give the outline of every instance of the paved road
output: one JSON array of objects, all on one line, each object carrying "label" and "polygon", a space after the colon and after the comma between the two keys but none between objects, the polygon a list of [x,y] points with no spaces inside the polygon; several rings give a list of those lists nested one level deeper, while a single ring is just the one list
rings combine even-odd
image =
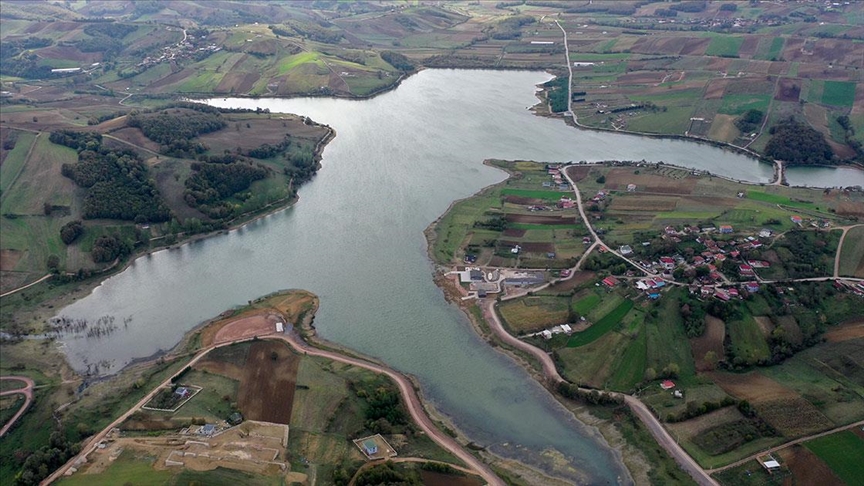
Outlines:
[{"label": "paved road", "polygon": [[[278,334],[259,336],[260,339],[278,339],[286,342],[296,350],[307,355],[323,357],[366,369],[386,375],[396,382],[405,400],[406,407],[414,420],[433,441],[465,463],[492,486],[505,486],[504,482],[484,463],[462,448],[460,444],[437,428],[426,414],[421,402],[410,381],[402,375],[388,368],[358,359],[345,356],[338,353],[310,347],[293,333],[288,335]],[[48,485],[55,481],[77,462],[92,453],[112,429],[118,426],[156,395],[160,389],[170,384],[172,379],[182,372],[183,368],[156,387],[131,408],[94,436],[83,446],[81,452],[72,458],[64,465],[41,482],[40,485]],[[214,349],[256,339],[251,337],[236,341],[223,343],[201,350],[186,366],[192,366]]]},{"label": "paved road", "polygon": [[[682,469],[686,472],[699,484],[703,486],[718,486],[717,482],[686,453],[651,412],[646,405],[631,395],[609,392],[611,395],[621,397],[639,419],[643,422],[657,442],[673,457]],[[508,345],[523,351],[538,359],[542,364],[544,375],[554,385],[565,381],[558,372],[550,355],[544,351],[511,335],[505,330],[494,308],[495,301],[490,299],[484,308],[484,314],[493,332]],[[584,391],[592,391],[588,389],[579,388]]]},{"label": "paved road", "polygon": [[0,438],[7,433],[7,432],[25,412],[32,402],[34,383],[30,378],[21,376],[2,376],[0,380],[21,381],[27,385],[23,388],[1,392],[0,391],[0,396],[5,396],[17,394],[23,394],[25,397],[25,403],[18,411],[0,430]]}]

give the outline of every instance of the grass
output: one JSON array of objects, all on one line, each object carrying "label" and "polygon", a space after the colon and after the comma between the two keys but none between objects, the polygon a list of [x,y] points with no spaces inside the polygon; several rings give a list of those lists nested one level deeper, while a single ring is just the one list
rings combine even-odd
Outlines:
[{"label": "grass", "polygon": [[671,363],[677,364],[679,368],[678,381],[683,385],[692,382],[695,376],[695,365],[689,346],[680,346],[675,343],[686,343],[688,339],[685,332],[679,310],[679,298],[675,295],[681,293],[682,289],[674,289],[665,294],[656,305],[657,317],[647,316],[646,321],[648,354],[647,359],[647,366],[658,372]]},{"label": "grass", "polygon": [[7,192],[11,185],[23,168],[26,161],[26,156],[37,134],[29,132],[21,132],[17,132],[17,140],[15,146],[7,155],[0,167],[0,194],[6,196]]},{"label": "grass", "polygon": [[639,325],[635,331],[635,337],[632,338],[617,365],[610,379],[610,388],[614,390],[625,391],[631,390],[635,385],[642,381],[647,362],[647,333],[643,325]]},{"label": "grass", "polygon": [[600,338],[616,326],[621,320],[633,307],[633,302],[629,299],[623,301],[614,309],[586,330],[585,331],[573,334],[567,344],[568,347],[579,347],[590,343]]},{"label": "grass", "polygon": [[761,191],[753,191],[749,190],[745,192],[748,199],[775,204],[781,204],[786,206],[807,209],[815,209],[815,204],[814,203],[799,201],[793,201],[790,197],[782,195],[763,192]]},{"label": "grass", "polygon": [[547,190],[531,190],[521,189],[505,188],[501,190],[501,195],[510,195],[528,198],[539,199],[551,201],[557,201],[563,197],[571,197],[573,194],[569,192],[562,192]]},{"label": "grass", "polygon": [[[182,384],[194,385],[202,387],[201,391],[179,409],[174,415],[179,417],[210,418],[216,420],[225,420],[232,411],[231,402],[236,402],[238,382],[220,375],[193,370],[186,373],[181,380]],[[225,400],[226,395],[230,400]]]},{"label": "grass", "polygon": [[108,486],[120,484],[132,484],[145,486],[150,485],[160,485],[165,484],[173,477],[174,473],[166,470],[158,471],[153,468],[156,457],[126,449],[110,465],[102,474],[79,474],[63,478],[58,484],[73,486]]},{"label": "grass", "polygon": [[738,52],[744,40],[744,37],[726,36],[714,36],[706,50],[705,54],[709,56],[738,57]]},{"label": "grass", "polygon": [[740,115],[751,109],[759,110],[766,113],[771,99],[771,94],[734,94],[724,96],[720,107],[717,113],[732,115]]},{"label": "grass", "polygon": [[850,107],[854,104],[856,84],[852,82],[832,81],[825,81],[821,100],[823,104],[846,107]]},{"label": "grass", "polygon": [[473,223],[481,218],[490,207],[501,208],[500,188],[490,188],[475,196],[456,203],[441,219],[435,227],[436,236],[433,246],[432,253],[436,262],[441,263],[450,263],[473,227]]},{"label": "grass", "polygon": [[498,309],[502,317],[511,331],[517,334],[538,330],[550,326],[566,322],[569,315],[569,298],[554,296],[528,296],[505,302],[499,305]]},{"label": "grass", "polygon": [[839,274],[843,276],[852,276],[861,277],[864,273],[864,226],[859,226],[848,231],[844,240],[840,257]]},{"label": "grass", "polygon": [[806,442],[804,446],[814,453],[828,465],[834,473],[848,484],[861,484],[861,479],[864,475],[864,462],[862,458],[864,454],[864,440],[848,430]]},{"label": "grass", "polygon": [[[783,37],[778,36],[772,38],[770,41],[770,45],[768,45],[768,38],[764,38],[760,40],[760,45],[754,58],[762,60],[776,60],[780,58],[785,42]],[[767,50],[763,50],[763,43],[767,48]]]},{"label": "grass", "polygon": [[592,292],[587,295],[572,303],[572,307],[574,311],[581,315],[586,315],[599,304],[601,300],[601,296]]},{"label": "grass", "polygon": [[745,313],[744,318],[727,323],[732,344],[733,355],[737,358],[741,358],[745,363],[754,364],[762,360],[767,360],[772,356],[765,338],[760,329],[758,324],[749,313]]}]

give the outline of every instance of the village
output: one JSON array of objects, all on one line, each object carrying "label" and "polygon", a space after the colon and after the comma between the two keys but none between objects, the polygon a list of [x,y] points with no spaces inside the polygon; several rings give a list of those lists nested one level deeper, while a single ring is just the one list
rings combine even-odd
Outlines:
[{"label": "village", "polygon": [[[510,179],[456,205],[438,223],[433,249],[464,306],[477,306],[488,323],[550,357],[559,375],[582,388],[631,394],[645,404],[699,464],[712,471],[746,474],[725,464],[774,445],[862,419],[860,414],[837,413],[833,406],[848,399],[834,369],[857,352],[848,347],[864,293],[859,253],[864,226],[857,222],[864,205],[859,188],[809,189],[760,184],[746,185],[701,172],[658,164],[614,161],[601,164],[548,164],[493,160],[486,163],[509,171]],[[791,458],[787,451],[754,455],[760,469],[777,478],[788,474]],[[813,401],[808,391],[811,386],[834,390]]]}]

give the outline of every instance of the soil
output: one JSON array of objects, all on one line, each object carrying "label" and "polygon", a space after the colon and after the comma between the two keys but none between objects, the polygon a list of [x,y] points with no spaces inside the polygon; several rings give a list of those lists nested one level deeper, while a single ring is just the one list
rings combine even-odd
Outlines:
[{"label": "soil", "polygon": [[23,255],[23,253],[17,250],[5,249],[0,251],[0,271],[12,271],[16,267],[18,262]]},{"label": "soil", "polygon": [[777,90],[773,99],[780,101],[787,101],[796,102],[799,100],[801,88],[800,81],[789,78],[780,78]]},{"label": "soil", "polygon": [[574,182],[578,182],[584,179],[590,173],[591,167],[587,166],[572,166],[566,169],[569,176]]},{"label": "soil", "polygon": [[792,477],[787,478],[784,482],[784,486],[790,486],[794,484],[842,484],[842,482],[821,459],[804,447],[800,445],[793,446],[779,451],[779,455],[783,463],[793,472]]},{"label": "soil", "polygon": [[506,214],[505,217],[509,222],[518,223],[549,225],[571,225],[576,223],[576,218],[572,216],[563,217],[559,216],[552,216],[528,214]]},{"label": "soil", "polygon": [[274,341],[257,341],[252,344],[244,369],[244,373],[238,389],[238,404],[246,419],[283,424],[290,424],[297,374],[300,358],[283,343]]},{"label": "soil", "polygon": [[745,399],[754,404],[773,400],[784,399],[791,400],[800,396],[795,391],[784,386],[765,376],[755,372],[744,374],[711,373],[710,378],[728,393],[740,399]]},{"label": "soil", "polygon": [[506,237],[520,238],[524,236],[526,232],[526,230],[522,229],[514,229],[510,228],[503,231],[502,235]]},{"label": "soil", "polygon": [[864,337],[864,319],[856,319],[856,320],[846,323],[832,329],[825,333],[824,337],[827,342],[840,342]]},{"label": "soil", "polygon": [[257,311],[258,313],[250,316],[228,322],[218,328],[212,338],[212,341],[207,342],[202,332],[202,343],[208,343],[216,344],[234,341],[255,336],[261,336],[270,334],[276,331],[275,326],[276,322],[281,322],[281,317],[265,311]]},{"label": "soil", "polygon": [[551,292],[567,292],[580,286],[596,277],[596,273],[589,271],[580,271],[574,273],[572,277],[568,280],[556,283],[547,289]]}]

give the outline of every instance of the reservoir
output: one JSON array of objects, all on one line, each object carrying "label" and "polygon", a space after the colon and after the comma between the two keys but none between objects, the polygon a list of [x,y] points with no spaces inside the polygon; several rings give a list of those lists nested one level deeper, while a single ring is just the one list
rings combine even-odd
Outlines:
[{"label": "reservoir", "polygon": [[[317,293],[322,303],[315,322],[322,337],[380,359],[397,370],[416,376],[424,396],[474,441],[503,456],[517,458],[544,469],[564,458],[568,471],[557,470],[574,482],[609,484],[629,478],[619,459],[596,433],[578,422],[520,367],[478,338],[460,310],[448,304],[433,281],[423,230],[454,202],[505,178],[505,173],[481,164],[487,158],[565,161],[634,160],[661,161],[755,182],[771,180],[772,166],[705,144],[573,129],[557,119],[537,117],[525,108],[536,104],[535,85],[550,78],[543,72],[427,70],[406,79],[398,89],[364,101],[318,98],[280,99],[213,99],[209,104],[226,107],[261,108],[304,115],[335,128],[337,135],[324,150],[321,169],[313,181],[299,189],[300,203],[231,232],[139,258],[126,271],[108,279],[89,296],[62,310],[61,315],[92,320],[107,315],[130,320],[127,326],[103,338],[65,337],[64,348],[73,366],[82,371],[90,363],[108,363],[114,373],[132,360],[172,348],[187,330],[227,309],[280,289],[301,288]],[[864,185],[864,172],[811,168],[799,179],[829,186]],[[786,172],[791,182],[799,175],[796,168]]]}]

